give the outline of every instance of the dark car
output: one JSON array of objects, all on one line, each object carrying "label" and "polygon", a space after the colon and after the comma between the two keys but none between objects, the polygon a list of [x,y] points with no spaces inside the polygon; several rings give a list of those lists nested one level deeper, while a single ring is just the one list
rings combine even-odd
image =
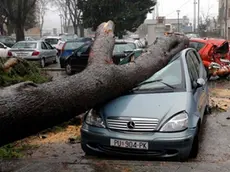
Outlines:
[{"label": "dark car", "polygon": [[[71,56],[66,57],[66,55],[60,57],[60,62],[61,68],[65,68],[66,69],[66,73],[70,75],[76,72],[80,72],[80,71],[84,70],[88,63],[88,59],[91,47],[93,43],[94,42],[91,41],[84,43],[73,52]],[[139,56],[143,51],[142,49],[135,49],[135,48],[131,43],[127,42],[115,42],[115,44],[113,54],[113,61],[115,64],[126,63],[131,60],[131,56],[134,51],[135,51],[135,57]],[[69,51],[68,54],[70,53]]]},{"label": "dark car", "polygon": [[82,38],[78,38],[78,39],[65,42],[61,50],[60,51],[60,55],[59,55],[61,63],[61,66],[63,68],[65,67],[64,63],[62,63],[67,58],[70,56],[82,46],[85,44],[90,44],[92,43],[92,39]]},{"label": "dark car", "polygon": [[168,64],[168,65],[134,88],[122,96],[104,104],[93,108],[86,113],[81,130],[81,143],[83,151],[88,155],[109,155],[153,157],[160,158],[174,158],[177,160],[185,161],[190,157],[194,158],[198,155],[200,133],[204,114],[209,111],[209,98],[208,91],[207,74],[199,54],[193,49],[185,49],[174,57]]},{"label": "dark car", "polygon": [[0,42],[7,46],[7,47],[11,47],[16,43],[16,39],[13,38],[8,36],[0,36]]}]

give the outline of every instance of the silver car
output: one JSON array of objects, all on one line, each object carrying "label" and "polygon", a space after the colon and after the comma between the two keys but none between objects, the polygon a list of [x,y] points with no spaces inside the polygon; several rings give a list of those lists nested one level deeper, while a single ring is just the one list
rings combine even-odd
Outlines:
[{"label": "silver car", "polygon": [[162,158],[173,158],[176,160],[185,161],[189,158],[196,158],[198,154],[200,134],[202,127],[203,118],[205,113],[210,113],[209,104],[209,96],[207,78],[207,74],[199,54],[193,49],[185,49],[174,57],[168,64],[168,65],[156,73],[147,80],[141,83],[135,88],[131,90],[122,96],[115,99],[103,105],[97,106],[86,113],[81,131],[81,142],[82,148],[87,155],[101,155],[99,154],[139,156]]},{"label": "silver car", "polygon": [[26,59],[26,60],[35,61],[39,62],[40,66],[43,68],[49,63],[56,63],[57,61],[57,50],[50,45],[49,43],[42,41],[19,41],[11,48],[10,52],[18,57]]}]

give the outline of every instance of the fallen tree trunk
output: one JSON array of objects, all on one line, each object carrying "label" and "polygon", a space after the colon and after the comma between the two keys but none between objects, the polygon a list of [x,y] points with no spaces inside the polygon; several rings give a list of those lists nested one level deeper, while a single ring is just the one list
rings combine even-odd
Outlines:
[{"label": "fallen tree trunk", "polygon": [[38,85],[28,82],[15,85],[0,90],[0,145],[2,145],[29,135],[62,122],[70,119],[78,114],[82,113],[98,104],[104,103],[120,95],[151,76],[153,74],[165,66],[173,56],[183,49],[184,49],[188,42],[187,38],[172,36],[157,40],[154,45],[150,47],[148,52],[143,54],[133,62],[128,64],[119,66],[111,63],[112,55],[115,39],[113,34],[114,28],[113,22],[109,21],[100,25],[96,33],[96,38],[91,51],[89,60],[89,64],[83,72],[72,76],[44,84]]}]

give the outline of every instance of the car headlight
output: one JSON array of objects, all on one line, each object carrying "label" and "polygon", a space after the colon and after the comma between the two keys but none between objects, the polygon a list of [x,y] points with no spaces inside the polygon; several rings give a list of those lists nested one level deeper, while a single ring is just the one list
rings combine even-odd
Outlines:
[{"label": "car headlight", "polygon": [[175,116],[166,123],[163,126],[160,131],[163,132],[175,132],[184,130],[188,128],[188,117],[187,113],[183,112],[184,113],[181,113]]},{"label": "car headlight", "polygon": [[86,117],[85,122],[89,125],[102,128],[105,128],[104,122],[100,114],[97,110],[91,109],[88,113]]}]

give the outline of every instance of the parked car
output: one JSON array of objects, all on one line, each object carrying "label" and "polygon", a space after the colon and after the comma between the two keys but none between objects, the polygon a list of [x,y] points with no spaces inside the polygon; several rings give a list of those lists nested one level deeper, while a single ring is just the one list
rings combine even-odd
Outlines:
[{"label": "parked car", "polygon": [[124,95],[103,105],[93,108],[86,113],[81,130],[81,145],[84,152],[88,155],[101,155],[106,154],[111,155],[150,156],[160,158],[178,158],[178,160],[184,161],[191,157],[195,158],[198,153],[200,132],[202,128],[203,116],[208,111],[209,99],[207,79],[207,74],[199,54],[193,49],[187,48],[175,56],[168,65],[156,73],[151,77],[138,85]]},{"label": "parked car", "polygon": [[0,49],[11,49],[8,47],[4,44],[0,42]]},{"label": "parked car", "polygon": [[215,76],[224,77],[229,76],[230,72],[230,61],[226,58],[228,58],[229,48],[229,43],[225,39],[207,38],[191,38],[189,47],[193,48],[197,50],[201,56],[203,62],[207,72],[208,72],[208,78],[212,77],[210,76]]},{"label": "parked car", "polygon": [[[61,68],[65,68],[65,63],[67,62],[65,62],[68,57],[74,55],[74,52],[79,50],[82,46],[86,44],[86,45],[90,44],[91,46],[91,42],[88,43],[87,41],[87,43],[79,41],[80,42],[76,41],[68,41],[66,42],[65,42],[63,46],[59,57],[60,59],[60,64]],[[81,50],[84,51],[84,49]]]},{"label": "parked car", "polygon": [[[35,61],[39,62],[41,67],[43,68],[49,63],[56,63],[57,61],[57,50],[53,48],[50,44],[43,41],[22,41],[18,42],[11,48],[10,53],[15,53],[16,55],[17,56],[26,59],[26,60]],[[11,55],[12,57],[12,54]]]},{"label": "parked car", "polygon": [[[88,63],[88,59],[91,47],[93,42],[89,42],[85,43],[79,42],[82,44],[77,44],[77,42],[71,42],[75,45],[79,46],[74,52],[73,49],[67,48],[67,50],[64,50],[65,54],[60,56],[60,62],[61,68],[65,68],[67,74],[70,75],[76,72],[80,72],[80,71],[84,70]],[[144,51],[141,49],[134,49],[135,47],[126,42],[122,42],[116,41],[115,44],[113,52],[113,62],[116,64],[118,64],[135,51],[136,54],[140,54]]]},{"label": "parked car", "polygon": [[50,44],[51,44],[55,49],[58,43],[60,39],[61,41],[61,37],[57,36],[48,36],[42,39],[42,40],[49,43]]},{"label": "parked car", "polygon": [[35,39],[31,37],[25,37],[25,41],[35,41]]},{"label": "parked car", "polygon": [[200,38],[200,35],[196,33],[187,33],[189,34],[184,34],[189,38]]},{"label": "parked car", "polygon": [[84,44],[88,44],[89,42],[89,44],[93,42],[93,39],[92,38],[82,37],[83,38],[78,38],[75,40],[66,41],[63,45],[61,50],[60,53],[60,59],[66,58],[67,57],[71,55],[72,55],[73,52],[77,49]]},{"label": "parked car", "polygon": [[16,42],[16,39],[12,37],[6,36],[0,36],[0,42],[4,44],[8,47],[12,47]]}]

